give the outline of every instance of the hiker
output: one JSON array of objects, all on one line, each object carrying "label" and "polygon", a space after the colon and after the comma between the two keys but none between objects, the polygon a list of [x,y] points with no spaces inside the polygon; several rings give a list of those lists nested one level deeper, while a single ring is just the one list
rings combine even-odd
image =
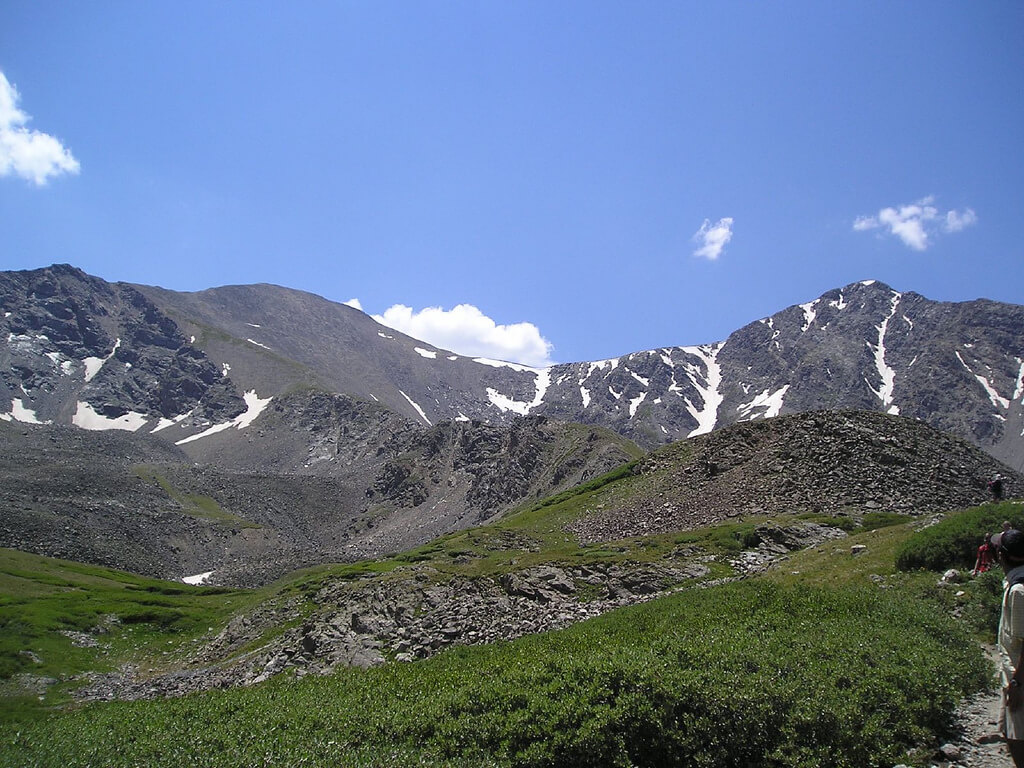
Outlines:
[{"label": "hiker", "polygon": [[1015,767],[1024,768],[1024,533],[1018,530],[1011,529],[992,537],[991,543],[996,549],[998,561],[1005,573],[1004,588],[997,640],[1000,662],[1000,676],[1003,693],[1000,717],[1000,732],[1005,737]]},{"label": "hiker", "polygon": [[992,495],[992,499],[995,503],[1001,501],[1003,497],[1003,478],[1000,474],[996,474],[988,483],[988,487]]},{"label": "hiker", "polygon": [[972,575],[976,576],[989,570],[994,560],[994,549],[991,544],[991,538],[990,534],[986,533],[982,543],[977,550],[977,556]]}]

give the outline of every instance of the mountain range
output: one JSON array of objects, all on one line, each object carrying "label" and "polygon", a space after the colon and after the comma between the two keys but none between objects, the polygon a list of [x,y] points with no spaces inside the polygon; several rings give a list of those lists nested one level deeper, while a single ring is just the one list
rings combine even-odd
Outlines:
[{"label": "mountain range", "polygon": [[[536,368],[452,353],[386,328],[359,310],[307,293],[271,285],[228,286],[192,293],[101,280],[65,264],[0,275],[0,438],[5,500],[12,512],[0,526],[0,544],[164,576],[226,568],[228,562],[262,563],[265,576],[326,557],[348,559],[407,548],[587,480],[659,446],[747,421],[812,411],[852,409],[912,418],[977,445],[1012,469],[1024,470],[1024,307],[980,299],[962,303],[938,302],[870,280],[845,286],[742,327],[719,342],[642,351],[614,358]],[[123,525],[130,509],[146,524]]]}]

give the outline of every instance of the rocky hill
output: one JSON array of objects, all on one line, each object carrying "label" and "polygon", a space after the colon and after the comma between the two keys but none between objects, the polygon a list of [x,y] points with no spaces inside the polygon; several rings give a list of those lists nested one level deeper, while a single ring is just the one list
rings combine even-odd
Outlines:
[{"label": "rocky hill", "polygon": [[638,483],[628,498],[587,514],[569,528],[584,543],[704,527],[744,516],[802,513],[857,519],[872,510],[917,515],[977,505],[991,498],[986,484],[996,473],[1005,476],[1008,492],[1019,496],[1024,490],[1024,477],[969,443],[913,419],[861,411],[819,411],[738,424],[657,450],[638,463],[634,471]]}]

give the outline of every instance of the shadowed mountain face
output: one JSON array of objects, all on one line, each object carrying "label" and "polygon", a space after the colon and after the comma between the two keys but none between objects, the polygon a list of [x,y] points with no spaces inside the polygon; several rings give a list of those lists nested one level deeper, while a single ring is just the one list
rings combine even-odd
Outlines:
[{"label": "shadowed mountain face", "polygon": [[854,284],[743,327],[719,343],[644,351],[613,359],[540,369],[456,355],[383,327],[361,312],[310,294],[269,285],[232,286],[191,293],[105,282],[64,264],[39,270],[0,273],[0,425],[4,500],[11,512],[0,526],[0,544],[168,577],[217,570],[225,581],[249,583],[306,563],[374,555],[413,546],[441,534],[487,520],[519,504],[570,487],[660,445],[692,436],[710,440],[721,428],[788,414],[850,408],[911,417],[969,441],[1018,471],[1024,464],[1024,307],[981,300],[962,304],[939,303],[871,281]]}]

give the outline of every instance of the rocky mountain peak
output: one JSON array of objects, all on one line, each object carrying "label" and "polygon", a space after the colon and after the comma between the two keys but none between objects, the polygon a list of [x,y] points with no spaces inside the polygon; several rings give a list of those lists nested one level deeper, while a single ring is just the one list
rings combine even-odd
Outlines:
[{"label": "rocky mountain peak", "polygon": [[540,369],[467,357],[441,350],[380,325],[361,312],[308,293],[265,284],[231,286],[192,293],[108,283],[63,265],[32,272],[2,273],[0,286],[8,346],[0,349],[0,378],[8,393],[0,402],[0,418],[152,431],[198,455],[209,453],[202,446],[217,434],[219,452],[229,451],[224,436],[248,446],[253,434],[246,429],[274,399],[307,388],[374,402],[426,429],[456,419],[505,426],[528,414],[606,427],[648,448],[746,421],[811,410],[851,408],[911,416],[968,439],[1015,468],[1024,467],[1024,307],[988,301],[941,303],[870,279],[848,285],[748,324],[717,343],[642,351],[612,359],[566,364]]}]

